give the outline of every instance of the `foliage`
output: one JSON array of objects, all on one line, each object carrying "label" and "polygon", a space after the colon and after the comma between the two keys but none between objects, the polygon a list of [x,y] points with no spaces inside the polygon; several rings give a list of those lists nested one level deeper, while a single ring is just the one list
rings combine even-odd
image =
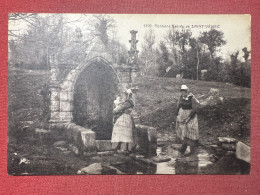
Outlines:
[{"label": "foliage", "polygon": [[166,69],[171,66],[172,66],[173,62],[170,58],[168,50],[164,42],[160,42],[159,48],[160,48],[159,52],[158,50],[159,56],[156,61],[159,66],[158,67],[158,76],[165,76],[166,72]]},{"label": "foliage", "polygon": [[226,41],[224,39],[224,33],[215,29],[211,29],[211,30],[207,32],[203,32],[200,36],[199,38],[200,42],[206,44],[211,55],[212,58],[212,60],[217,50],[217,48],[221,47],[221,46],[226,44]]},{"label": "foliage", "polygon": [[144,75],[156,75],[157,71],[156,61],[158,53],[156,51],[155,44],[155,35],[153,31],[152,30],[148,30],[150,31],[147,31],[144,37],[143,43],[142,46],[142,50],[139,56],[140,60],[141,58],[142,63],[140,64],[142,73]]}]

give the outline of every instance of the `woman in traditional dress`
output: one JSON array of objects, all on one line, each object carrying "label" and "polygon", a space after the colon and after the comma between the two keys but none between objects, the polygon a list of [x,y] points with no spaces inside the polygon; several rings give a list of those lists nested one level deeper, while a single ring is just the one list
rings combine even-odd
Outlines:
[{"label": "woman in traditional dress", "polygon": [[181,95],[177,105],[177,110],[176,129],[177,137],[181,139],[182,141],[182,145],[179,151],[181,155],[185,153],[187,146],[190,146],[190,155],[195,153],[195,152],[197,148],[199,136],[198,121],[196,110],[196,103],[197,105],[196,99],[193,94],[192,94],[188,92],[188,88],[186,85],[182,85],[181,88]]},{"label": "woman in traditional dress", "polygon": [[[114,103],[118,105],[116,107],[113,111],[114,117],[114,125],[112,134],[112,138],[111,140],[113,149],[117,150],[121,149],[122,150],[131,151],[131,149],[130,145],[133,145],[134,139],[134,127],[135,129],[134,121],[131,115],[132,109],[134,107],[133,103],[131,99],[132,95],[132,90],[128,90],[124,92],[124,96],[123,101],[119,101],[120,98],[117,99],[119,100]],[[126,146],[123,149],[122,145]]]}]

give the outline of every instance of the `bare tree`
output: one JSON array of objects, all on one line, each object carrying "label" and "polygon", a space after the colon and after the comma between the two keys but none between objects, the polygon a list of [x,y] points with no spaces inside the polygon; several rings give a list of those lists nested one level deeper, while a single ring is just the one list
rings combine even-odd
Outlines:
[{"label": "bare tree", "polygon": [[142,53],[141,51],[140,57],[142,61],[144,66],[142,69],[143,74],[145,74],[150,71],[148,70],[154,67],[156,63],[156,58],[155,41],[155,35],[153,31],[154,30],[151,30],[147,31],[144,37],[144,41],[142,45]]}]

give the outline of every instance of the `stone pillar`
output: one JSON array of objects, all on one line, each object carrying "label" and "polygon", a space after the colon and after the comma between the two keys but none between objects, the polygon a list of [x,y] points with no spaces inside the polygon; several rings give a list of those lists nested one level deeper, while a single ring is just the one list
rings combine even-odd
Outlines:
[{"label": "stone pillar", "polygon": [[[129,53],[128,51],[129,55],[128,63],[131,68],[130,70],[131,84],[130,82],[131,88],[133,92],[132,99],[135,106],[136,104],[136,94],[138,90],[138,87],[135,82],[136,82],[136,78],[139,71],[138,56],[139,51],[137,49],[137,45],[138,41],[136,38],[136,33],[138,33],[138,31],[136,31],[132,30],[131,32],[130,30],[131,36],[131,40],[128,41],[131,43],[131,47]],[[134,108],[132,114],[135,121],[137,124],[139,121],[139,117]]]},{"label": "stone pillar", "polygon": [[[130,49],[128,52],[129,56],[127,62],[127,64],[125,64],[118,68],[119,71],[121,76],[121,84],[124,89],[131,89],[133,92],[132,99],[135,106],[136,100],[136,93],[138,88],[136,84],[135,83],[135,79],[139,70],[138,59],[138,55],[139,51],[137,50],[137,46],[138,40],[136,40],[136,33],[139,31],[136,31],[132,30],[131,32],[130,30],[131,36],[131,40],[129,40],[130,44],[131,44]],[[134,108],[132,114],[136,122],[138,122],[138,116]]]},{"label": "stone pillar", "polygon": [[53,64],[51,64],[51,72],[49,88],[50,92],[50,123],[55,123],[59,122],[60,118],[59,119],[60,105],[60,99],[59,97],[60,89],[57,78],[58,72],[58,71],[57,67]]}]

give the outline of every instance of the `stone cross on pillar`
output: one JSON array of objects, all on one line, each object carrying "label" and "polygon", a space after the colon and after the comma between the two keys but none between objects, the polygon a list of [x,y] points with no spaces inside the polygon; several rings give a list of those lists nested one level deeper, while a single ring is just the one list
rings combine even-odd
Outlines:
[{"label": "stone cross on pillar", "polygon": [[[139,51],[137,50],[137,46],[138,40],[136,40],[136,35],[138,31],[132,30],[131,32],[130,30],[131,36],[131,40],[129,40],[129,41],[131,45],[130,49],[128,52],[129,56],[128,61],[128,65],[127,63],[129,74],[129,86],[132,90],[133,93],[132,98],[134,105],[136,105],[136,98],[137,86],[132,86],[135,84],[135,80],[137,72],[139,71],[138,56]],[[139,118],[134,108],[132,114],[134,118],[135,122],[138,122]]]},{"label": "stone cross on pillar", "polygon": [[137,62],[139,50],[138,52],[137,47],[138,40],[136,40],[136,35],[138,31],[136,31],[132,30],[131,32],[130,30],[131,36],[131,40],[128,41],[131,43],[130,51],[128,51],[129,55],[128,64],[131,68],[131,72],[137,72],[138,70],[138,64]]}]

